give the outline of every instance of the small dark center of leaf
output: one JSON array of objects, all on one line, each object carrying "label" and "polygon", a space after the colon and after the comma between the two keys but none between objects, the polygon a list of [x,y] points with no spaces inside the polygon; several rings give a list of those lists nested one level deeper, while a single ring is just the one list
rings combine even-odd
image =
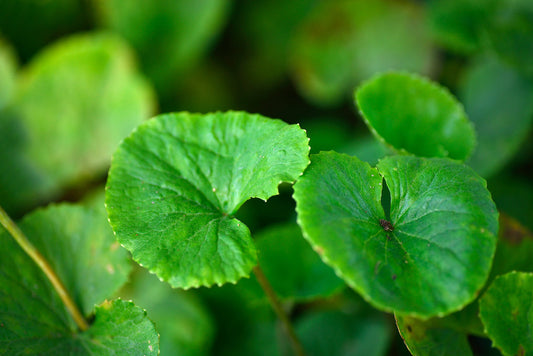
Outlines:
[{"label": "small dark center of leaf", "polygon": [[383,219],[380,219],[380,224],[381,226],[384,230],[385,231],[391,232],[394,231],[394,227],[391,222],[388,221]]}]

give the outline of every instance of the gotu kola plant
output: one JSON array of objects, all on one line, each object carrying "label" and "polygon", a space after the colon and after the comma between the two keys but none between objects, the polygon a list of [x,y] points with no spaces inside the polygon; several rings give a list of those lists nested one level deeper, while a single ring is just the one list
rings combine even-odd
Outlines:
[{"label": "gotu kola plant", "polygon": [[[233,216],[241,205],[250,198],[267,199],[276,194],[280,182],[296,182],[294,189],[299,224],[305,237],[320,256],[344,281],[378,309],[395,313],[401,332],[403,317],[423,323],[434,317],[441,317],[462,309],[479,295],[488,278],[495,250],[498,227],[498,213],[482,178],[460,161],[469,157],[475,143],[474,131],[459,103],[444,89],[422,78],[404,73],[387,73],[363,84],[356,94],[356,100],[365,120],[377,137],[401,154],[382,159],[374,168],[354,157],[326,151],[308,158],[309,148],[305,131],[294,125],[242,112],[219,112],[206,115],[183,113],[161,115],[139,126],[120,146],[114,154],[106,188],[106,206],[110,222],[119,242],[131,252],[134,260],[174,287],[185,288],[235,283],[253,270],[279,316],[284,321],[297,353],[303,354],[288,320],[257,263],[256,249],[248,228]],[[413,353],[421,342],[433,342],[424,336],[416,338],[404,338]]]}]

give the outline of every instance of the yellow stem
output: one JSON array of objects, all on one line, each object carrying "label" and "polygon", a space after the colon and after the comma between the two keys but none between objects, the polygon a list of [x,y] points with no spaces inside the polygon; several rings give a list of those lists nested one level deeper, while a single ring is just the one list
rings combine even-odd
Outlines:
[{"label": "yellow stem", "polygon": [[61,299],[80,330],[84,331],[88,329],[89,325],[75,304],[62,283],[52,268],[46,260],[31,243],[20,229],[0,206],[0,223],[11,235],[19,245],[31,258],[39,267],[44,273],[52,284]]}]

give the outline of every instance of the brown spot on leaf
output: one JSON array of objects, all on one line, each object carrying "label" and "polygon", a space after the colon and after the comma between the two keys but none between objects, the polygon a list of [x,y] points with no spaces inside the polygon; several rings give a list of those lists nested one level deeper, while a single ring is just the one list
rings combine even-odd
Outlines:
[{"label": "brown spot on leaf", "polygon": [[380,219],[379,222],[384,231],[386,231],[390,232],[394,231],[394,227],[391,222],[388,221],[384,219]]}]

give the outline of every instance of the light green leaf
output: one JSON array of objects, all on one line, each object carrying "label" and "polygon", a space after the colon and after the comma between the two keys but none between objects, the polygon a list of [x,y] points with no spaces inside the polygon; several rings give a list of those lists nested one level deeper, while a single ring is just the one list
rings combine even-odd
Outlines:
[{"label": "light green leaf", "polygon": [[[498,226],[498,214],[487,190],[485,181],[464,165],[448,159],[436,158],[428,159],[409,156],[393,156],[382,159],[375,169],[354,157],[328,152],[312,156],[312,163],[294,187],[294,197],[297,203],[298,220],[305,236],[315,248],[321,250],[323,260],[335,269],[338,275],[373,305],[384,310],[425,319],[434,316],[441,316],[460,309],[473,300],[487,279],[494,253]],[[383,178],[390,191],[390,219],[381,204]]]},{"label": "light green leaf", "polygon": [[6,114],[0,117],[0,125],[7,130],[0,131],[0,143],[5,140],[10,142],[0,153],[0,170],[13,173],[3,179],[0,195],[3,204],[21,210],[42,201],[56,197],[65,186],[70,186],[103,173],[110,161],[112,153],[120,141],[139,123],[153,113],[153,96],[149,85],[136,71],[131,53],[127,46],[118,38],[103,34],[85,34],[64,39],[49,47],[34,59],[20,74],[18,88]]},{"label": "light green leaf", "polygon": [[204,115],[184,113],[161,115],[142,125],[122,143],[114,155],[107,185],[106,202],[109,218],[118,239],[132,254],[134,259],[174,287],[186,288],[233,282],[248,274],[257,261],[256,250],[247,227],[232,216],[245,201],[253,197],[265,200],[278,193],[278,185],[282,182],[293,182],[308,165],[308,138],[298,126],[242,112],[218,113]]},{"label": "light green leaf", "polygon": [[412,355],[419,356],[448,355],[457,355],[468,356],[473,354],[467,339],[467,335],[465,334],[448,328],[436,327],[431,324],[414,318],[395,315],[397,326],[406,346]]},{"label": "light green leaf", "polygon": [[170,0],[146,0],[133,2],[118,0],[94,0],[98,13],[98,20],[101,24],[124,37],[138,52],[143,67],[149,77],[154,83],[159,92],[167,94],[184,73],[204,54],[224,24],[231,3],[227,0],[203,0],[194,2]]},{"label": "light green leaf", "polygon": [[362,0],[350,1],[323,1],[316,6],[306,21],[300,25],[299,31],[295,34],[290,53],[292,73],[298,87],[305,97],[317,104],[325,106],[338,105],[348,98],[355,85],[360,81],[380,72],[390,70],[405,70],[427,74],[432,66],[433,58],[432,46],[424,19],[422,8],[414,3],[401,3],[385,0],[375,0],[370,2]]},{"label": "light green leaf", "polygon": [[533,354],[533,336],[531,332],[533,325],[533,274],[522,272],[510,272],[510,273],[497,277],[481,298],[480,301],[480,316],[485,328],[487,334],[493,342],[493,345],[499,348],[504,355],[529,355]]},{"label": "light green leaf", "polygon": [[487,177],[498,171],[517,151],[527,136],[533,117],[533,81],[526,79],[511,68],[492,58],[479,58],[474,62],[466,73],[464,81],[460,91],[460,96],[465,105],[465,109],[476,128],[478,140],[478,144],[472,156],[468,162],[480,175]]},{"label": "light green leaf", "polygon": [[391,72],[376,76],[363,84],[356,90],[355,97],[356,102],[366,123],[377,138],[392,146],[400,152],[408,152],[419,156],[432,157],[448,157],[464,161],[471,153],[475,144],[475,134],[474,129],[467,117],[461,104],[444,88],[422,77],[407,73]]},{"label": "light green leaf", "polygon": [[[0,256],[0,353],[8,355],[25,354],[53,355],[64,354],[91,355],[95,353],[104,355],[127,354],[157,354],[158,337],[151,322],[147,319],[144,311],[130,303],[120,301],[106,302],[96,309],[95,321],[87,331],[79,333],[56,292],[43,273],[5,230],[0,232],[1,251]],[[126,280],[130,265],[124,250],[113,241],[113,237],[104,215],[85,208],[63,204],[36,211],[23,219],[19,226],[28,238],[48,261],[84,314],[88,316],[93,312],[94,306],[112,295]]]},{"label": "light green leaf", "polygon": [[16,72],[17,62],[15,55],[13,51],[4,40],[0,37],[0,109],[3,109],[4,107],[9,101],[12,95],[15,85]]},{"label": "light green leaf", "polygon": [[[322,262],[319,256],[309,245],[302,235],[300,228],[295,224],[285,224],[271,227],[254,235],[258,252],[260,266],[277,295],[282,299],[301,300],[330,296],[339,291],[345,286],[344,282],[336,276],[333,270]],[[256,281],[252,284],[253,277],[249,284],[256,298],[265,298],[265,294]]]}]

